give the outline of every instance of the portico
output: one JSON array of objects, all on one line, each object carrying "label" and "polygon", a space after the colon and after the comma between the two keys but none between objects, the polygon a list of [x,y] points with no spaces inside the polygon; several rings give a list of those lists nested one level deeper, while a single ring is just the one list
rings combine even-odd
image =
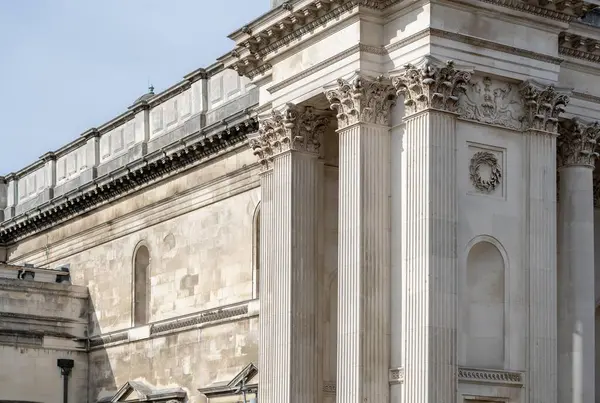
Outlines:
[{"label": "portico", "polygon": [[[285,51],[272,58],[259,42],[251,53],[263,55],[241,69],[246,56],[236,53],[230,62],[265,88],[260,132],[250,145],[268,168],[262,176],[263,224],[264,242],[263,273],[272,278],[261,284],[262,295],[292,301],[296,292],[304,297],[295,303],[261,303],[260,376],[260,401],[274,402],[287,395],[286,401],[407,402],[517,401],[544,402],[595,402],[593,179],[598,133],[596,120],[575,118],[569,108],[572,90],[547,74],[523,74],[494,67],[490,52],[468,58],[459,40],[439,43],[431,29],[420,37],[406,35],[401,46],[388,37],[382,21],[392,15],[364,3],[356,8],[341,6],[335,10],[349,17],[344,24],[323,26],[330,40],[351,27],[384,35],[355,38],[361,45],[335,60],[322,55],[322,38],[307,33],[300,54],[312,64],[301,73],[288,63]],[[317,149],[310,158],[286,145],[316,139]],[[302,226],[292,218],[300,205],[312,206],[311,224]],[[337,307],[335,333],[319,309],[324,300],[328,308]],[[325,231],[322,217],[337,216],[338,233]],[[308,112],[312,117],[301,126],[306,133],[293,140],[297,124]],[[267,254],[286,256],[285,249],[300,253],[280,263]],[[299,347],[322,356],[313,362],[297,351]],[[301,161],[287,169],[281,164],[287,154]],[[305,280],[287,280],[286,273],[309,273]],[[337,291],[321,284],[334,273]],[[327,290],[337,295],[318,296],[310,289],[315,280],[317,293]],[[334,249],[306,243],[305,239],[338,246]],[[431,6],[430,13],[451,12],[440,5]],[[451,47],[457,56],[448,61],[444,46]],[[332,193],[339,195],[333,204],[323,201]],[[311,173],[296,179],[301,166]],[[273,198],[278,192],[289,195],[286,200]],[[543,66],[531,60],[530,72]],[[267,202],[279,205],[267,214]],[[329,369],[335,361],[335,384]],[[557,205],[557,171],[561,178]],[[240,35],[240,45],[252,40]],[[409,20],[413,15],[408,11],[400,17]],[[332,252],[338,258],[332,269]]]}]

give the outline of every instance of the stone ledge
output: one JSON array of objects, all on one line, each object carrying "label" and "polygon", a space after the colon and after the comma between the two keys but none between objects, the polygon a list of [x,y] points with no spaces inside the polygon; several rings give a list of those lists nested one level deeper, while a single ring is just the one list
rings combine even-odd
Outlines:
[{"label": "stone ledge", "polygon": [[[92,351],[104,348],[111,347],[135,341],[160,337],[189,330],[210,326],[214,326],[231,321],[235,321],[258,316],[258,311],[253,303],[253,300],[243,302],[202,311],[192,314],[164,320],[156,322],[137,328],[133,328],[116,331],[105,335],[94,336],[89,339],[89,350]],[[149,328],[149,332],[141,332],[137,330],[140,328]],[[145,338],[142,333],[147,333]]]}]

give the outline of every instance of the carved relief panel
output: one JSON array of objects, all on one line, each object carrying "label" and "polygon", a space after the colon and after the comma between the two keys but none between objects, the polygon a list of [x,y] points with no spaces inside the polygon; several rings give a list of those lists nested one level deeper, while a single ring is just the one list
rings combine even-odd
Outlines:
[{"label": "carved relief panel", "polygon": [[465,94],[460,98],[458,112],[461,118],[487,124],[499,126],[514,130],[521,130],[522,126],[521,119],[523,112],[521,97],[519,93],[517,84],[508,83],[487,77],[474,77],[468,85]]},{"label": "carved relief panel", "polygon": [[484,195],[499,198],[505,198],[505,180],[504,176],[505,168],[505,150],[501,148],[474,143],[468,143],[468,149],[469,161],[468,165],[469,187],[469,194],[473,194]]}]

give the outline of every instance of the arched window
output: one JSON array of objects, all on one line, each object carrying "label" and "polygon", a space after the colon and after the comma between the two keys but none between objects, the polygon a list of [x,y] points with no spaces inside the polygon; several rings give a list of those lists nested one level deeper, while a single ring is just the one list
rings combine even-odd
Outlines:
[{"label": "arched window", "polygon": [[260,202],[256,208],[254,213],[253,220],[253,228],[252,226],[253,234],[253,271],[252,275],[253,281],[253,298],[258,298],[259,294],[259,285],[260,263],[260,254],[261,256],[260,246],[261,242],[260,241],[261,236],[260,225]]},{"label": "arched window", "polygon": [[134,295],[133,302],[133,321],[135,326],[147,324],[149,319],[150,285],[150,256],[148,248],[144,245],[140,245],[136,250],[134,258],[134,266],[133,281],[134,285],[133,290]]}]

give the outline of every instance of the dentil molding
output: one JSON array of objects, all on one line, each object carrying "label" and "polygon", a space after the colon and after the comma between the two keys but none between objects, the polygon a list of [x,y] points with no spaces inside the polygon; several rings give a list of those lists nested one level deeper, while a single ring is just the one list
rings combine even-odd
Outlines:
[{"label": "dentil molding", "polygon": [[390,83],[381,76],[376,78],[372,78],[359,74],[355,74],[350,80],[338,79],[337,84],[330,88],[325,90],[325,95],[331,105],[331,108],[337,112],[338,128],[341,129],[359,122],[388,126],[390,121],[390,113],[391,107],[396,103],[396,90]]},{"label": "dentil molding", "polygon": [[514,130],[521,130],[521,118],[523,114],[523,103],[517,87],[517,85],[496,80],[489,77],[484,77],[472,82],[467,86],[466,91],[459,100],[458,112],[461,118],[475,121],[491,125],[495,125]]},{"label": "dentil molding", "polygon": [[261,120],[257,137],[249,138],[249,145],[259,160],[264,170],[270,169],[275,156],[287,151],[296,151],[319,155],[323,135],[329,124],[331,118],[326,114],[318,114],[314,108],[308,106],[301,108],[289,102],[283,112],[272,110],[270,117]]},{"label": "dentil molding", "polygon": [[600,124],[597,122],[587,122],[577,118],[560,120],[559,131],[560,135],[557,140],[557,144],[558,166],[572,166],[574,165],[594,167],[596,158],[598,157],[598,141],[600,137]]},{"label": "dentil molding", "polygon": [[456,69],[453,61],[442,63],[431,56],[427,56],[415,64],[407,64],[392,81],[399,95],[404,95],[404,103],[410,115],[427,109],[435,109],[450,112],[457,112],[459,96],[465,93],[471,78],[471,72]]}]

